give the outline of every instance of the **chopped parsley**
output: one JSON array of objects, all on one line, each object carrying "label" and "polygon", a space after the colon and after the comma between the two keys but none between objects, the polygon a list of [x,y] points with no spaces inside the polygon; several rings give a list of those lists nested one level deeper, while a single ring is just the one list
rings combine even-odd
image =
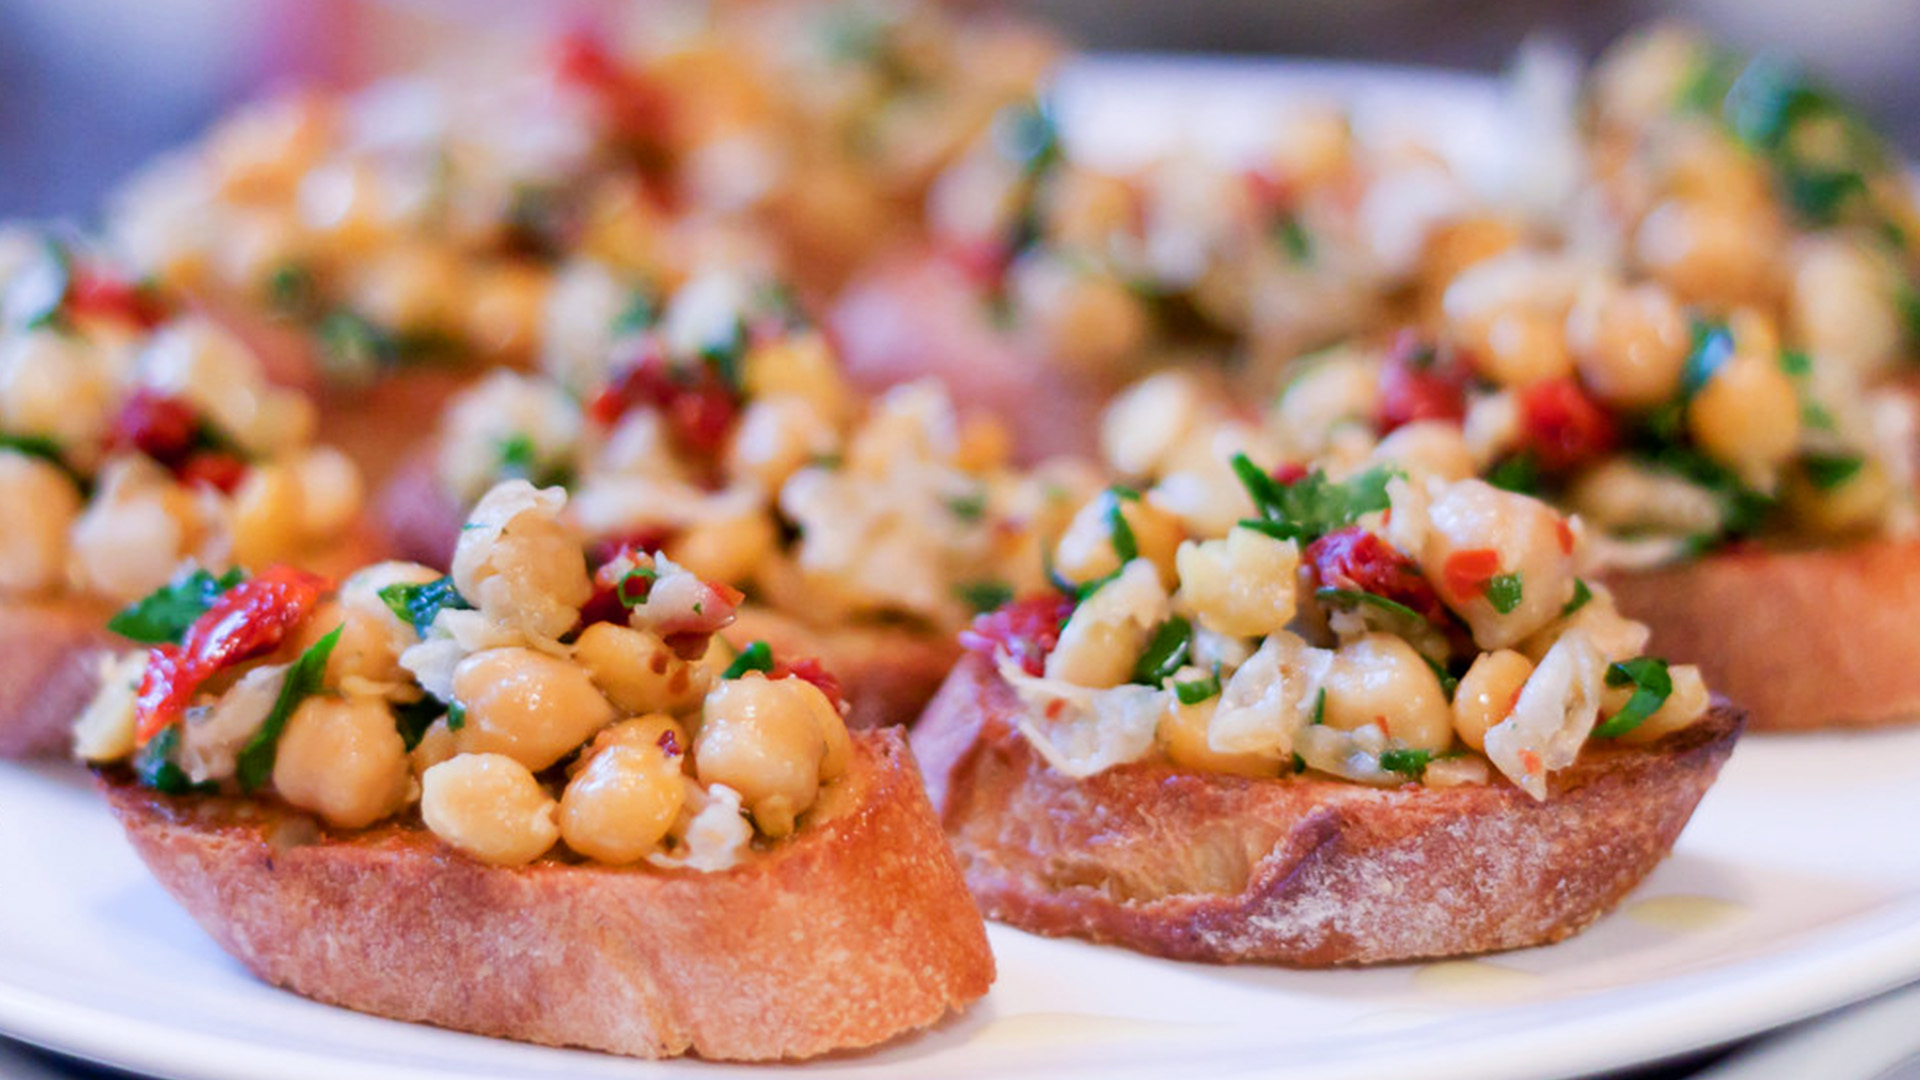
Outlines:
[{"label": "chopped parsley", "polygon": [[636,288],[630,291],[626,304],[611,324],[611,331],[616,338],[641,332],[653,326],[659,316],[660,310],[657,297],[648,290]]},{"label": "chopped parsley", "polygon": [[275,313],[292,318],[310,317],[319,307],[319,291],[315,276],[309,268],[297,263],[286,263],[275,268],[266,279],[266,292],[269,306]]},{"label": "chopped parsley", "polygon": [[522,432],[517,432],[500,441],[497,447],[497,475],[502,478],[524,479],[536,487],[568,486],[572,478],[569,470],[562,465],[555,464],[542,467],[538,447],[531,436]]},{"label": "chopped parsley", "polygon": [[1689,399],[1699,392],[1734,355],[1734,338],[1726,323],[1695,321],[1691,328],[1692,342],[1683,370],[1682,383],[1682,396]]},{"label": "chopped parsley", "polygon": [[945,500],[945,504],[949,512],[958,520],[969,523],[981,520],[986,512],[988,500],[985,491],[974,491],[966,494],[954,496]]},{"label": "chopped parsley", "polygon": [[1418,612],[1392,599],[1361,590],[1330,588],[1316,589],[1314,598],[1324,606],[1336,606],[1352,608],[1364,605],[1405,620],[1416,626],[1427,622],[1426,618]]},{"label": "chopped parsley", "polygon": [[1665,703],[1673,689],[1668,664],[1663,660],[1650,657],[1641,657],[1610,665],[1605,676],[1606,685],[1617,688],[1630,685],[1635,688],[1627,703],[1618,712],[1594,729],[1593,736],[1599,738],[1614,738],[1635,730]]},{"label": "chopped parsley", "polygon": [[1380,765],[1383,770],[1403,775],[1416,780],[1422,776],[1433,758],[1432,752],[1423,749],[1407,748],[1394,748],[1385,750],[1380,755]]},{"label": "chopped parsley", "polygon": [[137,782],[144,786],[168,795],[178,795],[213,789],[213,784],[194,784],[189,776],[173,759],[177,753],[181,734],[179,724],[172,724],[160,731],[137,751],[131,763]]},{"label": "chopped parsley", "polygon": [[989,580],[965,583],[956,587],[957,596],[976,614],[982,614],[996,610],[1010,602],[1014,595],[1013,588],[1006,582]]},{"label": "chopped parsley", "polygon": [[393,708],[397,730],[403,741],[404,748],[410,752],[417,747],[434,721],[444,715],[451,717],[451,711],[430,695],[423,695],[418,701],[395,704]]},{"label": "chopped parsley", "polygon": [[1106,507],[1105,516],[1114,553],[1122,566],[1139,557],[1139,549],[1136,536],[1125,517],[1119,497],[1115,496]]},{"label": "chopped parsley", "polygon": [[1431,670],[1440,684],[1444,695],[1450,703],[1453,700],[1459,681],[1444,665],[1425,654],[1421,654],[1421,658]]},{"label": "chopped parsley", "polygon": [[1521,494],[1534,495],[1541,491],[1539,463],[1532,451],[1523,451],[1500,459],[1487,474],[1487,482],[1496,488]]},{"label": "chopped parsley", "polygon": [[1341,482],[1331,481],[1318,469],[1294,482],[1284,485],[1259,468],[1244,454],[1235,454],[1231,465],[1259,514],[1258,518],[1243,520],[1239,524],[1276,538],[1309,542],[1329,532],[1350,525],[1363,514],[1388,509],[1389,501],[1386,491],[1388,482],[1400,474],[1387,467],[1375,467]]},{"label": "chopped parsley", "polygon": [[1324,725],[1327,694],[1326,689],[1323,687],[1318,690],[1310,718],[1310,725]]},{"label": "chopped parsley", "polygon": [[1307,265],[1313,261],[1314,245],[1312,237],[1296,214],[1282,214],[1272,225],[1272,235],[1291,262],[1297,265]]},{"label": "chopped parsley", "polygon": [[109,630],[130,640],[143,644],[179,643],[193,624],[226,592],[240,583],[245,575],[237,567],[217,577],[203,569],[199,569],[166,585],[117,613],[108,623]]},{"label": "chopped parsley", "polygon": [[654,584],[658,579],[658,573],[654,568],[646,566],[636,566],[623,575],[615,587],[615,597],[624,609],[631,610],[647,602]]},{"label": "chopped parsley", "polygon": [[327,662],[341,635],[342,627],[337,627],[303,653],[288,669],[279,694],[265,720],[237,756],[236,777],[242,789],[251,792],[265,785],[271,777],[277,754],[277,745],[287,723],[302,701],[319,692],[323,684]]},{"label": "chopped parsley", "polygon": [[377,594],[396,618],[411,625],[419,636],[424,637],[442,610],[466,610],[472,607],[458,592],[450,576],[444,576],[434,581],[421,584],[396,583],[381,588]]},{"label": "chopped parsley", "polygon": [[1159,687],[1186,665],[1191,652],[1192,628],[1188,620],[1179,616],[1174,616],[1160,624],[1133,669],[1132,681],[1144,685]]},{"label": "chopped parsley", "polygon": [[1583,579],[1576,578],[1572,597],[1562,608],[1560,614],[1561,618],[1569,617],[1589,603],[1593,597],[1591,589]]},{"label": "chopped parsley", "polygon": [[1852,454],[1829,455],[1825,454],[1808,454],[1801,459],[1801,467],[1809,482],[1820,491],[1831,491],[1842,486],[1859,474],[1866,463],[1861,456]]},{"label": "chopped parsley", "polygon": [[1518,573],[1497,574],[1489,579],[1486,585],[1485,596],[1496,611],[1502,614],[1509,614],[1523,602],[1524,590],[1522,578]]},{"label": "chopped parsley", "polygon": [[1212,673],[1204,677],[1173,683],[1173,690],[1180,704],[1189,706],[1196,705],[1216,696],[1222,691],[1218,667]]},{"label": "chopped parsley", "polygon": [[315,330],[319,340],[321,365],[327,374],[344,381],[366,381],[397,364],[400,346],[393,336],[364,317],[345,311],[336,311],[323,318]]},{"label": "chopped parsley", "polygon": [[729,665],[723,673],[723,679],[738,679],[751,672],[771,673],[774,665],[770,646],[764,641],[756,640],[747,646]]},{"label": "chopped parsley", "polygon": [[467,710],[463,703],[456,701],[449,704],[446,714],[450,731],[459,731],[465,726],[467,715]]}]

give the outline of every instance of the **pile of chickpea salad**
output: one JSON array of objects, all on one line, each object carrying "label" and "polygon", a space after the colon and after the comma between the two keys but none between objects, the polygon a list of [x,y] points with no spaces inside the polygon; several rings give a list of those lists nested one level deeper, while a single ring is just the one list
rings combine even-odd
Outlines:
[{"label": "pile of chickpea salad", "polygon": [[325,579],[284,567],[220,576],[194,569],[118,615],[113,629],[153,647],[111,661],[100,692],[76,725],[76,752],[94,763],[127,762],[139,783],[165,793],[269,794],[344,831],[413,816],[451,847],[490,865],[521,866],[557,850],[594,862],[718,871],[748,859],[756,843],[791,836],[853,758],[837,682],[814,661],[773,657],[763,643],[733,653],[713,635],[732,622],[740,595],[652,553],[626,548],[590,573],[583,539],[563,521],[564,493],[511,480],[490,491],[475,508],[448,575],[415,564],[383,563],[358,571],[335,591]]},{"label": "pile of chickpea salad", "polygon": [[1082,508],[1051,554],[1052,592],[1025,598],[977,620],[962,640],[989,657],[1019,697],[1018,728],[1051,767],[1076,778],[1141,760],[1257,778],[1309,774],[1374,785],[1487,783],[1496,772],[1538,800],[1548,797],[1550,775],[1573,764],[1591,739],[1651,742],[1703,717],[1710,701],[1698,670],[1643,655],[1649,630],[1619,614],[1606,588],[1581,576],[1585,529],[1541,501],[1470,478],[1458,480],[1393,466],[1263,469],[1243,453],[1230,461],[1250,513],[1212,532],[1182,507],[1178,489],[1111,487]]},{"label": "pile of chickpea salad", "polygon": [[543,374],[496,373],[451,404],[438,445],[438,480],[445,495],[464,506],[503,477],[518,476],[570,489],[569,516],[600,546],[634,543],[663,553],[703,577],[738,584],[757,602],[820,624],[887,619],[950,635],[976,613],[1045,583],[1039,569],[1040,538],[1060,528],[1079,500],[1097,488],[1091,469],[1062,462],[1022,471],[1010,464],[1006,432],[991,418],[961,418],[941,384],[928,380],[898,386],[869,401],[854,393],[830,339],[798,313],[783,290],[760,276],[730,268],[702,273],[665,299],[605,282],[608,292],[594,308],[604,335],[592,349],[550,353]]},{"label": "pile of chickpea salad", "polygon": [[256,356],[236,337],[120,271],[101,255],[54,235],[24,230],[0,230],[0,505],[7,507],[8,528],[0,532],[0,595],[23,596],[76,592],[124,602],[166,583],[182,559],[251,565],[304,556],[345,531],[358,512],[362,494],[358,473],[340,453],[307,445],[315,422],[312,405],[303,396],[268,385]]}]

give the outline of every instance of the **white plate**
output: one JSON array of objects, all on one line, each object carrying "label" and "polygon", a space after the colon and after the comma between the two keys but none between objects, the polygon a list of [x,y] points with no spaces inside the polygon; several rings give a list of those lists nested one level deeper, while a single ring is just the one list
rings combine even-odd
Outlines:
[{"label": "white plate", "polygon": [[[1478,961],[1316,973],[1179,964],[994,928],[1001,978],[990,997],[965,1017],[879,1051],[805,1066],[819,1076],[1236,1076],[1491,1080],[1586,1074],[1731,1040],[1866,997],[1920,976],[1920,849],[1909,833],[1920,812],[1920,731],[1873,735],[1754,739],[1741,747],[1667,864],[1619,910],[1570,943]],[[651,1064],[484,1039],[334,1010],[261,985],[217,949],[146,875],[80,774],[53,766],[0,770],[0,866],[13,868],[0,897],[0,1031],[81,1057],[182,1080],[510,1077],[768,1076],[769,1072],[687,1062]],[[1138,131],[1160,124],[1228,149],[1261,128],[1257,107],[1281,97],[1354,95],[1381,115],[1459,118],[1463,157],[1501,123],[1489,85],[1455,77],[1132,61],[1087,66],[1062,90],[1062,114],[1083,130],[1103,124],[1146,146]]]}]

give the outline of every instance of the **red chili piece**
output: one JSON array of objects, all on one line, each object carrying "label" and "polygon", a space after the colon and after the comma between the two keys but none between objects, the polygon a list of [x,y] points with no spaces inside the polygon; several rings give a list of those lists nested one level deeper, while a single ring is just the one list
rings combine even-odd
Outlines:
[{"label": "red chili piece", "polygon": [[190,486],[207,486],[226,494],[235,492],[246,477],[248,466],[243,459],[228,453],[210,451],[195,454],[187,458],[175,472],[181,483]]},{"label": "red chili piece", "polygon": [[589,403],[589,416],[600,425],[612,426],[631,408],[650,407],[661,410],[675,439],[691,452],[711,457],[722,451],[740,410],[739,396],[707,364],[672,366],[657,350],[649,349],[636,363],[623,367]]},{"label": "red chili piece", "polygon": [[1448,557],[1442,567],[1442,575],[1447,593],[1457,601],[1465,601],[1484,594],[1492,578],[1500,573],[1500,557],[1498,551],[1483,548],[1458,551]]},{"label": "red chili piece", "polygon": [[1309,475],[1310,471],[1306,465],[1294,462],[1284,462],[1275,466],[1269,474],[1277,483],[1284,487],[1292,485],[1304,479]]},{"label": "red chili piece", "polygon": [[152,329],[164,322],[168,314],[165,306],[150,290],[81,267],[75,271],[65,302],[69,313],[77,318],[94,317],[115,319],[142,329]]},{"label": "red chili piece", "polygon": [[1604,456],[1612,451],[1618,443],[1618,424],[1574,379],[1564,378],[1532,384],[1518,392],[1522,431],[1527,445],[1543,468],[1553,471],[1564,471]]},{"label": "red chili piece", "polygon": [[135,392],[127,401],[116,419],[108,440],[114,448],[138,451],[170,469],[176,469],[185,462],[197,442],[200,422],[195,412],[183,399],[143,388]]},{"label": "red chili piece", "polygon": [[606,111],[608,122],[622,137],[647,146],[659,146],[669,142],[673,121],[673,101],[662,87],[639,72],[623,66],[598,35],[586,30],[577,30],[562,37],[557,44],[554,68],[559,79],[591,93]]},{"label": "red chili piece", "polygon": [[1457,422],[1464,419],[1466,411],[1465,391],[1466,375],[1454,365],[1443,364],[1434,349],[1408,331],[1397,339],[1381,373],[1379,386],[1377,423],[1383,435],[1417,420],[1444,420]]},{"label": "red chili piece", "polygon": [[327,579],[288,566],[273,566],[227,591],[194,622],[180,645],[162,644],[153,649],[136,698],[136,736],[142,744],[179,719],[201,686],[219,671],[272,651],[313,612],[323,594],[333,586]]},{"label": "red chili piece", "polygon": [[1445,609],[1439,596],[1413,561],[1375,535],[1358,526],[1350,526],[1322,536],[1308,545],[1305,554],[1321,587],[1365,592],[1394,601],[1435,622],[1445,620]]},{"label": "red chili piece", "polygon": [[808,657],[793,661],[777,660],[769,676],[772,680],[791,677],[800,679],[818,688],[837,709],[845,709],[846,701],[842,685],[835,675],[827,670],[817,658]]},{"label": "red chili piece", "polygon": [[1043,674],[1045,659],[1058,643],[1061,628],[1074,610],[1073,599],[1057,592],[1023,598],[976,618],[970,628],[961,632],[960,641],[963,647],[992,658],[996,652],[1004,652],[1029,674],[1037,677]]}]

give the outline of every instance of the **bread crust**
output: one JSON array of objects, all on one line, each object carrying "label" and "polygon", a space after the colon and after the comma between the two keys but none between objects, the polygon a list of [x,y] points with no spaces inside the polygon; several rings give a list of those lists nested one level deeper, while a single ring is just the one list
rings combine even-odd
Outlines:
[{"label": "bread crust", "polygon": [[99,682],[99,659],[127,644],[104,627],[115,607],[95,598],[59,595],[48,598],[0,598],[0,759],[22,759],[61,755],[70,748],[72,723],[94,695]]},{"label": "bread crust", "polygon": [[157,794],[111,774],[100,782],[135,849],[158,879],[217,942],[264,980],[318,1000],[373,1014],[542,1044],[576,1046],[653,1059],[686,1053],[726,1060],[794,1059],[877,1044],[935,1022],[984,995],[995,973],[983,925],[921,789],[911,757],[897,733],[857,734],[851,771],[798,833],[732,869],[714,873],[623,868],[545,860],[520,869],[491,868],[450,851],[417,823],[393,823],[355,834],[330,834],[311,817],[273,801]]},{"label": "bread crust", "polygon": [[1717,554],[1683,565],[1607,577],[1621,611],[1652,628],[1651,650],[1674,661],[1699,664],[1709,685],[1739,701],[1750,713],[1755,730],[1778,731],[1871,727],[1920,721],[1920,667],[1912,653],[1920,637],[1920,540],[1871,540],[1838,547],[1797,551],[1742,551]]},{"label": "bread crust", "polygon": [[1297,778],[1249,779],[1141,762],[1077,781],[1051,770],[1015,728],[1020,699],[983,658],[971,654],[958,665],[912,734],[912,744],[967,878],[988,917],[1040,934],[1081,937],[1169,958],[1318,967],[1464,955],[1543,944],[1567,938],[1610,909],[1664,858],[1733,747],[1743,722],[1739,711],[1721,703],[1699,724],[1645,747],[1594,745],[1574,767],[1553,776],[1551,799],[1538,803],[1503,780],[1465,787],[1380,789],[1339,781]]}]

